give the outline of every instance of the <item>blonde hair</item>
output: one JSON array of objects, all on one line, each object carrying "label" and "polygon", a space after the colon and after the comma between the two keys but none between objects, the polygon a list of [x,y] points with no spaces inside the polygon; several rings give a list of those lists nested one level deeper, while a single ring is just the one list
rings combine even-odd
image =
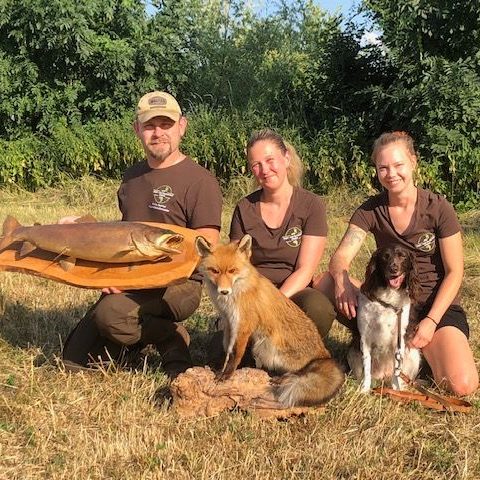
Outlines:
[{"label": "blonde hair", "polygon": [[402,131],[393,131],[381,134],[375,141],[373,147],[371,158],[372,163],[376,166],[376,161],[379,151],[383,148],[392,143],[400,142],[403,143],[408,152],[411,156],[416,158],[417,156],[415,149],[414,144],[413,138],[406,132]]},{"label": "blonde hair", "polygon": [[247,155],[248,156],[251,149],[258,141],[270,141],[279,148],[283,155],[284,155],[288,152],[290,162],[287,168],[287,177],[290,184],[295,187],[301,187],[303,178],[304,168],[303,163],[293,146],[284,140],[282,136],[276,132],[270,129],[264,129],[253,132],[249,139],[246,149]]}]

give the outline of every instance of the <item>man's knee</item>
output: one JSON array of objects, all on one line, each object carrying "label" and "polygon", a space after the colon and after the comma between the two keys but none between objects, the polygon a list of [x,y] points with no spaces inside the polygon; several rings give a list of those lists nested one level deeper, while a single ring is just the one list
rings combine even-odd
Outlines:
[{"label": "man's knee", "polygon": [[98,303],[93,312],[92,318],[96,325],[100,334],[104,337],[109,339],[120,345],[132,345],[136,343],[140,340],[140,331],[138,313],[138,309],[131,310],[123,304],[121,294],[110,294],[103,297]]},{"label": "man's knee", "polygon": [[195,281],[190,280],[179,285],[168,287],[163,297],[163,301],[167,304],[172,313],[174,322],[183,321],[195,312],[199,305],[201,300],[201,296],[202,288],[200,283]]}]

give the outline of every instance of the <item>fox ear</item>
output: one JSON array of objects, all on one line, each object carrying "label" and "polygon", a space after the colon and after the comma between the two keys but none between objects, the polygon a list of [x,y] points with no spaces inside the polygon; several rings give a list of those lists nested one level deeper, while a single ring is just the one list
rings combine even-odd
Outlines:
[{"label": "fox ear", "polygon": [[212,245],[203,237],[202,236],[198,236],[195,241],[195,247],[198,255],[203,258],[212,253]]},{"label": "fox ear", "polygon": [[252,237],[247,234],[239,241],[237,249],[242,253],[243,253],[249,258],[251,255],[252,241]]}]

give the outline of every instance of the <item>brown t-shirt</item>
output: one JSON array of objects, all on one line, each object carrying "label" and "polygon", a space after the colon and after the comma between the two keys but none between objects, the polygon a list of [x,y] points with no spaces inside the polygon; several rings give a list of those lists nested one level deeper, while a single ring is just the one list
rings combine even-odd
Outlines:
[{"label": "brown t-shirt", "polygon": [[261,218],[260,207],[260,200],[261,190],[256,191],[241,200],[236,207],[231,221],[230,240],[240,240],[245,233],[251,235],[253,240],[252,251],[252,262],[260,273],[272,281],[279,288],[289,275],[295,270],[301,243],[302,235],[320,236],[325,237],[327,233],[326,210],[324,201],[318,196],[301,188],[294,188],[291,200],[282,225],[278,228],[269,228]]},{"label": "brown t-shirt", "polygon": [[[146,160],[127,168],[117,194],[123,221],[147,221],[171,224],[194,229],[205,227],[220,228],[221,222],[222,194],[216,178],[207,170],[187,157],[182,162],[167,168],[157,169],[150,168]],[[196,272],[191,278],[195,280],[201,280],[201,276]]]},{"label": "brown t-shirt", "polygon": [[[419,188],[415,209],[410,223],[406,230],[401,234],[396,231],[390,217],[388,207],[388,193],[384,192],[369,199],[354,212],[350,222],[365,231],[373,233],[378,248],[395,243],[399,244],[411,251],[415,254],[421,287],[420,303],[432,304],[445,273],[442,261],[438,240],[458,233],[461,229],[457,216],[451,204],[442,196]],[[459,304],[458,294],[452,304]]]},{"label": "brown t-shirt", "polygon": [[118,192],[119,207],[122,213],[122,221],[148,221],[171,224],[194,229],[205,227],[221,228],[221,216],[222,196],[217,180],[211,173],[188,157],[182,161],[168,168],[156,169],[151,169],[146,161],[139,162],[126,170]]}]

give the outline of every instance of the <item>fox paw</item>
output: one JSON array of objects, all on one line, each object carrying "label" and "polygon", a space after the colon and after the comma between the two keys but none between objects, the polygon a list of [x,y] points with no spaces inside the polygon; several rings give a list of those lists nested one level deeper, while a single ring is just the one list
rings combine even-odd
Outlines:
[{"label": "fox paw", "polygon": [[226,371],[224,372],[218,372],[215,377],[215,380],[219,382],[223,382],[231,378],[233,374],[233,371],[230,372]]}]

